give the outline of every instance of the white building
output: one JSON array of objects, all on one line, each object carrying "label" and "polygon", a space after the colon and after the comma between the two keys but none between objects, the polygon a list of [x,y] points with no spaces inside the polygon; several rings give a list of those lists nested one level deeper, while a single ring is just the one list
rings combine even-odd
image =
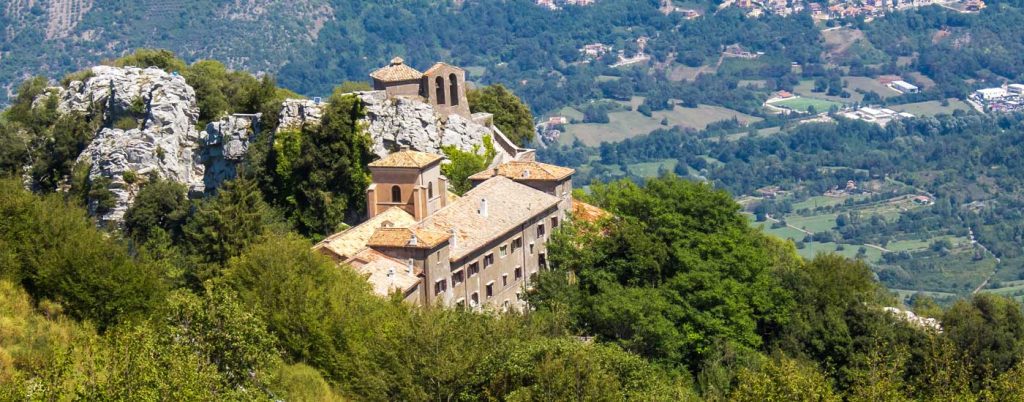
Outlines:
[{"label": "white building", "polygon": [[992,88],[985,88],[975,91],[975,94],[981,99],[986,101],[991,100],[1004,98],[1008,96],[1008,91],[1001,87],[994,87]]},{"label": "white building", "polygon": [[1024,84],[1010,84],[1007,89],[1008,93],[1015,95],[1020,96],[1024,95]]},{"label": "white building", "polygon": [[896,90],[905,93],[915,93],[919,92],[919,88],[914,85],[902,80],[897,80],[890,83],[891,87]]}]

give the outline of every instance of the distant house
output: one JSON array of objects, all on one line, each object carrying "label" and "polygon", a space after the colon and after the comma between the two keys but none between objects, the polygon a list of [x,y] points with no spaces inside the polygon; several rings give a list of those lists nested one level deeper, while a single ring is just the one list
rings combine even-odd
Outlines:
[{"label": "distant house", "polygon": [[1011,84],[1007,86],[1007,92],[1010,94],[1018,96],[1024,96],[1024,84]]},{"label": "distant house", "polygon": [[786,99],[794,97],[794,94],[784,90],[781,90],[777,92],[776,91],[775,98],[782,99]]},{"label": "distant house", "polygon": [[547,124],[550,125],[564,125],[569,123],[568,118],[564,116],[553,116],[548,119]]},{"label": "distant house", "polygon": [[612,50],[612,46],[599,43],[595,43],[591,44],[587,44],[579,51],[587,56],[596,58],[604,55]]},{"label": "distant house", "polygon": [[739,58],[752,59],[757,58],[759,54],[751,52],[739,44],[732,44],[725,47],[723,51],[723,56],[728,57],[734,57]]},{"label": "distant house", "polygon": [[975,91],[975,95],[982,100],[992,100],[1004,98],[1008,95],[1008,91],[1001,87],[994,87],[992,88],[986,88],[980,89]]},{"label": "distant house", "polygon": [[896,80],[890,83],[890,87],[894,89],[903,93],[915,93],[919,92],[919,88],[915,85],[914,85],[902,80]]}]

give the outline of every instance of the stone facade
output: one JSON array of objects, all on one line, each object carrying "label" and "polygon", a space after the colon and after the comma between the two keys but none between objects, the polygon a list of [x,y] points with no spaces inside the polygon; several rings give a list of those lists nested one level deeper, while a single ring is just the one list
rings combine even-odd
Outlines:
[{"label": "stone facade", "polygon": [[[377,293],[400,292],[406,301],[420,305],[461,306],[475,308],[520,309],[526,306],[522,296],[530,286],[531,276],[547,267],[547,243],[553,230],[558,227],[571,215],[573,204],[570,194],[572,169],[531,162],[511,162],[473,176],[475,187],[462,196],[454,199],[435,193],[430,197],[428,184],[437,182],[440,190],[447,185],[446,179],[437,172],[441,156],[404,150],[370,165],[374,180],[367,192],[370,219],[365,223],[330,237],[313,248],[347,264],[368,277]],[[365,243],[364,251],[354,251]],[[536,172],[523,177],[523,171]]]},{"label": "stone facade", "polygon": [[427,71],[422,73],[404,64],[404,60],[396,56],[389,65],[376,70],[370,74],[375,90],[384,91],[388,97],[402,97],[417,98],[431,105],[439,112],[445,115],[458,115],[470,119],[470,111],[466,94],[465,71],[461,68],[440,62],[435,64]]},{"label": "stone facade", "polygon": [[440,112],[449,115],[455,114],[466,118],[470,118],[470,110],[465,91],[466,87],[465,70],[445,63],[437,63],[424,73],[420,85],[420,93],[426,98],[427,102],[434,106]]}]

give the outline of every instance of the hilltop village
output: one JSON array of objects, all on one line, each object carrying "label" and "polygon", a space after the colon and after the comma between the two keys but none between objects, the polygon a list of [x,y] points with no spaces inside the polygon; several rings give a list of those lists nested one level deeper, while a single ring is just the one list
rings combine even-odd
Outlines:
[{"label": "hilltop village", "polygon": [[[469,177],[474,187],[460,197],[448,190],[448,178],[441,174],[441,165],[448,162],[443,156],[404,145],[368,165],[373,181],[366,190],[367,217],[364,222],[320,241],[313,249],[364,275],[376,293],[385,296],[398,292],[405,301],[419,305],[439,305],[453,307],[521,309],[525,306],[524,293],[530,286],[530,276],[547,267],[546,245],[552,232],[578,211],[581,216],[593,218],[606,214],[597,208],[575,200],[571,197],[573,169],[537,162],[531,149],[511,152],[508,159],[496,159],[489,168]],[[487,121],[490,115],[484,113],[470,114],[465,89],[465,72],[460,68],[439,62],[422,74],[396,57],[390,64],[371,73],[375,90],[389,99],[428,103],[442,118],[457,115],[476,121]],[[500,147],[511,143],[495,127],[494,134]]]}]

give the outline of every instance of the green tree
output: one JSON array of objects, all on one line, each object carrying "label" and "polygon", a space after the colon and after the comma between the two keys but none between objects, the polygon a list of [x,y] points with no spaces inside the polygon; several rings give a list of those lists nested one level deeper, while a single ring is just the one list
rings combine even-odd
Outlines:
[{"label": "green tree", "polygon": [[[275,222],[273,211],[264,201],[254,181],[243,179],[238,179],[224,184],[216,196],[201,203],[183,228],[184,244],[187,250],[198,256],[205,262],[215,264],[224,264],[230,258],[237,255],[250,244],[264,234],[272,230]],[[195,273],[200,282],[216,276],[216,273]]]},{"label": "green tree", "polygon": [[69,205],[57,195],[41,197],[27,193],[16,180],[2,180],[0,184],[0,241],[5,247],[7,265],[0,267],[0,276],[21,282],[35,298],[48,298],[64,305],[65,310],[74,318],[92,320],[102,328],[131,317],[144,316],[159,302],[164,292],[160,273],[153,266],[138,263],[130,258],[125,247],[108,234],[97,229],[81,208]]},{"label": "green tree", "polygon": [[496,154],[491,137],[486,135],[483,139],[483,151],[481,155],[479,143],[474,145],[472,151],[463,151],[453,146],[442,147],[443,152],[450,162],[441,166],[442,174],[448,179],[449,189],[460,196],[473,187],[468,178],[472,175],[483,171],[490,165]]},{"label": "green tree", "polygon": [[973,382],[977,388],[987,379],[995,378],[999,373],[1005,373],[1024,359],[1024,314],[1019,303],[1012,299],[986,293],[978,293],[969,301],[958,301],[943,316],[942,322],[944,331],[947,335],[971,362],[973,367]]},{"label": "green tree", "polygon": [[199,118],[199,124],[202,125],[219,117],[230,110],[228,95],[224,94],[224,88],[228,83],[228,72],[226,67],[219,62],[211,60],[200,60],[183,70],[183,75],[190,86],[194,88],[200,113]]},{"label": "green tree", "polygon": [[467,96],[472,113],[483,112],[494,114],[494,124],[516,144],[522,146],[532,141],[534,137],[533,117],[529,108],[513,93],[502,85],[498,84],[468,91]]},{"label": "green tree", "polygon": [[240,256],[231,260],[224,281],[238,292],[241,304],[252,308],[279,340],[278,345],[292,361],[306,363],[324,372],[327,378],[354,393],[373,400],[385,396],[390,380],[374,362],[370,345],[378,343],[380,352],[389,356],[402,350],[401,346],[387,341],[396,324],[396,309],[370,293],[366,280],[350,269],[340,269],[324,256],[313,254],[307,241],[295,236],[268,236],[250,247]]},{"label": "green tree", "polygon": [[567,301],[582,330],[622,345],[628,350],[673,364],[700,362],[715,342],[724,341],[747,347],[759,347],[762,341],[761,335],[784,323],[792,298],[773,274],[778,265],[793,263],[795,251],[775,245],[750,227],[728,195],[707,185],[689,182],[673,176],[649,180],[643,188],[627,181],[592,186],[593,200],[620,217],[597,227],[596,234],[565,233],[570,239],[561,240],[557,234],[549,248],[554,270],[538,279],[537,294],[531,295],[540,309],[550,308],[546,301],[566,301],[565,297],[542,292],[563,287],[557,283],[577,277],[581,297]]},{"label": "green tree", "polygon": [[155,67],[162,69],[168,72],[184,72],[187,68],[185,63],[169,50],[140,48],[128,55],[109,62],[109,64],[120,67],[129,66],[133,66],[142,68]]},{"label": "green tree", "polygon": [[271,380],[277,360],[274,338],[268,333],[265,325],[248,306],[241,305],[232,290],[209,283],[201,297],[186,291],[178,291],[171,294],[164,309],[163,316],[169,341],[176,343],[203,357],[204,361],[216,367],[224,381],[223,387],[230,389],[248,389],[254,392],[266,387]]},{"label": "green tree", "polygon": [[805,401],[809,402],[836,401],[843,400],[833,391],[828,379],[810,363],[802,362],[784,356],[780,356],[768,361],[760,370],[741,369],[737,376],[737,383],[729,399],[735,401]]},{"label": "green tree", "polygon": [[287,182],[291,184],[286,208],[297,229],[306,235],[326,235],[338,230],[346,220],[354,221],[362,217],[365,210],[365,191],[370,182],[367,166],[374,156],[369,149],[373,141],[358,122],[364,115],[363,106],[359,98],[336,90],[325,107],[321,125],[303,127],[300,152],[295,159]]},{"label": "green tree", "polygon": [[124,223],[126,234],[144,244],[154,230],[159,229],[168,233],[174,238],[180,238],[182,228],[190,211],[190,203],[186,195],[187,190],[184,185],[169,180],[155,179],[145,184],[136,196],[135,200],[124,216]]},{"label": "green tree", "polygon": [[369,91],[373,89],[370,83],[362,81],[344,81],[338,86],[337,90],[343,93],[348,93],[362,91]]}]

